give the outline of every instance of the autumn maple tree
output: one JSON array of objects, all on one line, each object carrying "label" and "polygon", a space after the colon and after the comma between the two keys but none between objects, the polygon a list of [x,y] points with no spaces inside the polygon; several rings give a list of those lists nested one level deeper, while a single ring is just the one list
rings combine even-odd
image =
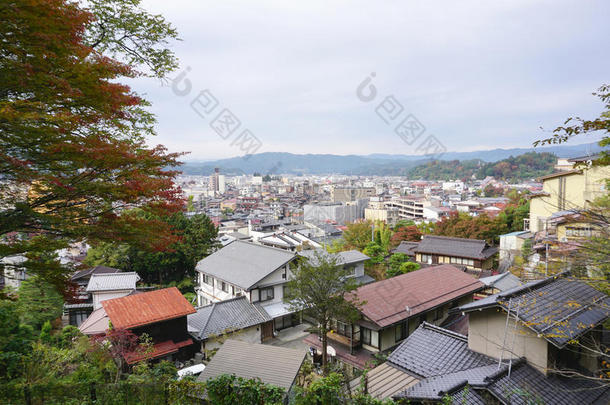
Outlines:
[{"label": "autumn maple tree", "polygon": [[[151,249],[163,250],[177,239],[166,222],[148,219],[177,212],[185,204],[173,182],[176,172],[167,168],[176,167],[179,154],[169,153],[164,146],[148,147],[145,139],[153,134],[154,116],[146,110],[148,103],[120,81],[146,75],[160,78],[177,66],[173,54],[165,47],[166,41],[176,37],[175,31],[162,17],[149,15],[139,7],[139,0],[87,2],[87,7],[64,0],[3,0],[0,6],[0,168],[0,258],[23,254],[28,260],[21,265],[60,286],[68,273],[57,260],[50,262],[46,256],[74,241],[124,241]],[[154,216],[130,215],[128,209],[133,206]],[[45,257],[44,265],[39,265],[41,257]]]}]

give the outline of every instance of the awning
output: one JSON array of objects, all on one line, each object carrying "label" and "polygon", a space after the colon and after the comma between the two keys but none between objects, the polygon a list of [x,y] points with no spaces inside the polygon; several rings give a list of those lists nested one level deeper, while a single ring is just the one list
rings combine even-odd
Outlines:
[{"label": "awning", "polygon": [[276,318],[294,313],[295,312],[290,309],[289,305],[282,302],[271,304],[265,306],[261,306],[267,313],[271,318]]}]

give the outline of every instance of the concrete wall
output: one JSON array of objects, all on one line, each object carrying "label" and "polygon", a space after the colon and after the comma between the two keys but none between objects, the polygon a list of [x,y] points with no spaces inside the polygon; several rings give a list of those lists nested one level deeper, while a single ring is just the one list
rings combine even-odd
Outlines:
[{"label": "concrete wall", "polygon": [[[469,323],[468,344],[470,349],[477,352],[482,353],[497,359],[500,357],[503,345],[506,321],[506,312],[493,308],[488,310],[469,312]],[[548,366],[548,344],[546,340],[542,338],[538,338],[535,333],[523,326],[519,325],[514,336],[514,343],[512,351],[512,355],[505,350],[505,357],[510,356],[514,358],[521,357],[526,357],[529,364],[533,366],[545,374]],[[507,332],[507,349],[510,349],[512,343],[514,326],[512,319]]]},{"label": "concrete wall", "polygon": [[584,170],[582,174],[571,174],[564,176],[548,179],[543,182],[543,190],[548,196],[533,198],[530,204],[530,230],[534,233],[544,229],[546,219],[554,213],[559,211],[573,209],[584,209],[589,207],[588,201],[592,201],[604,195],[608,192],[605,187],[605,179],[610,177],[610,166],[604,166],[602,167],[593,167]]}]

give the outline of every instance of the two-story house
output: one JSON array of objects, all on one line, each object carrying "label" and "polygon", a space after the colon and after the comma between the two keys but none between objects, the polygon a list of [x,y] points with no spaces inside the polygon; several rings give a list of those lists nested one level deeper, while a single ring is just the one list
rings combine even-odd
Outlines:
[{"label": "two-story house", "polygon": [[450,237],[429,235],[425,235],[417,247],[413,249],[415,256],[415,261],[424,264],[452,264],[466,268],[472,271],[479,272],[483,270],[491,270],[498,253],[498,248],[490,245],[483,240]]},{"label": "two-story house", "polygon": [[[258,304],[273,320],[273,330],[281,330],[298,324],[302,321],[300,315],[293,312],[284,300],[284,293],[287,282],[292,278],[292,270],[298,266],[299,260],[315,260],[315,251],[308,250],[297,253],[282,249],[237,240],[201,260],[196,266],[199,276],[199,284],[197,288],[198,307],[242,296],[246,297],[250,303]],[[358,283],[365,284],[374,281],[371,277],[364,274],[364,262],[370,258],[357,251],[348,251],[337,254],[337,264],[352,269],[351,277],[355,277]]]},{"label": "two-story house", "polygon": [[96,309],[86,321],[81,324],[80,329],[84,334],[95,335],[103,334],[111,326],[117,330],[128,330],[138,336],[147,334],[152,341],[151,350],[144,352],[137,350],[123,354],[127,364],[133,364],[145,359],[156,360],[164,359],[171,360],[189,360],[198,349],[188,332],[187,321],[187,316],[196,312],[195,308],[187,301],[176,287],[164,289],[146,292],[139,292],[126,296],[102,301],[100,308]]},{"label": "two-story house", "polygon": [[199,284],[197,288],[198,306],[201,306],[245,295],[250,303],[257,303],[274,319],[274,328],[278,330],[300,323],[300,318],[293,313],[283,301],[285,285],[291,276],[291,266],[296,266],[297,256],[292,252],[285,250],[237,240],[203,259],[197,264],[196,269],[199,275]]},{"label": "two-story house", "polygon": [[[93,291],[88,292],[87,287],[92,276],[96,275],[120,273],[121,270],[114,268],[103,266],[97,266],[87,269],[81,270],[73,274],[70,280],[72,287],[71,293],[64,306],[65,323],[78,327],[94,311]],[[99,300],[101,296],[97,293],[104,294],[103,289],[96,283],[92,288],[97,294],[98,309],[100,307]],[[131,284],[127,286],[126,295],[132,291]],[[134,277],[128,277],[129,280]]]},{"label": "two-story house", "polygon": [[533,196],[530,203],[529,230],[534,233],[547,229],[550,217],[555,213],[568,210],[581,210],[588,209],[592,201],[607,194],[606,179],[610,178],[610,166],[592,166],[590,162],[598,156],[588,156],[568,160],[574,167],[570,170],[564,170],[540,178],[543,184],[543,191]]},{"label": "two-story house", "polygon": [[[446,319],[450,309],[472,301],[475,293],[483,289],[485,285],[471,275],[451,265],[436,265],[359,287],[354,293],[359,301],[365,303],[359,308],[361,319],[353,323],[346,323],[339,320],[334,320],[333,329],[328,335],[329,343],[335,351],[337,359],[347,367],[361,370],[367,367],[375,353],[386,352],[397,346],[405,339],[424,321],[439,325]],[[318,335],[313,334],[304,339],[307,343],[316,348],[322,347]]]},{"label": "two-story house", "polygon": [[95,310],[101,307],[103,301],[110,299],[122,297],[126,296],[132,293],[136,290],[136,284],[140,279],[139,275],[134,272],[120,272],[118,273],[97,273],[90,276],[86,289],[87,293],[91,294],[91,301]]}]

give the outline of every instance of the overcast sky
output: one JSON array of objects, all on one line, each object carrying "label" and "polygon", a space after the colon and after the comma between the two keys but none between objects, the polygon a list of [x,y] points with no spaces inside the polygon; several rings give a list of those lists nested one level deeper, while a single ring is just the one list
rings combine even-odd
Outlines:
[{"label": "overcast sky", "polygon": [[[414,154],[420,141],[432,133],[450,151],[467,151],[501,147],[529,147],[533,141],[547,135],[540,127],[550,130],[570,116],[596,117],[603,105],[590,93],[609,80],[610,58],[608,51],[610,1],[536,1],[532,0],[490,1],[383,1],[316,1],[144,0],[143,5],[150,12],[162,14],[177,27],[182,41],[172,45],[192,87],[188,95],[185,81],[176,82],[177,92],[153,79],[140,79],[132,86],[153,103],[152,111],[158,116],[158,134],[150,143],[163,143],[172,151],[191,151],[190,159],[213,159],[243,155],[233,141],[246,128],[263,143],[257,152],[358,154],[381,153]],[[423,136],[409,146],[393,130],[406,115],[412,114],[427,128]],[[226,107],[242,124],[224,140],[210,126],[210,122]],[[390,95],[405,108],[397,118],[387,124],[376,114],[377,106]],[[189,105],[205,89],[219,102],[215,109],[200,116]],[[374,100],[365,103],[356,96],[356,87],[374,71],[373,85],[378,92]],[[596,140],[584,137],[577,144]]]}]

